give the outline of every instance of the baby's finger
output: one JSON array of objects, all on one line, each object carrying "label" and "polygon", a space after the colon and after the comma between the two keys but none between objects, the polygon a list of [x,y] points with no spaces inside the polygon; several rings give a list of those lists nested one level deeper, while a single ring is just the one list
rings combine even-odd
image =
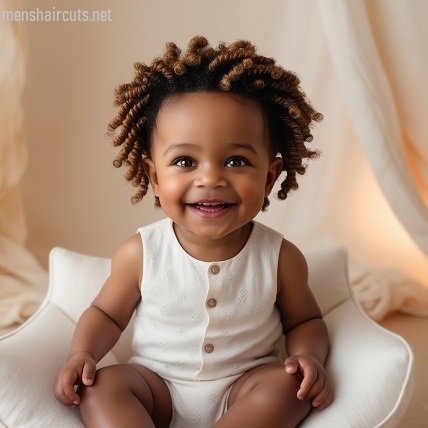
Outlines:
[{"label": "baby's finger", "polygon": [[93,362],[89,361],[86,361],[84,365],[82,373],[82,380],[83,384],[89,386],[93,384],[95,376],[96,366]]},{"label": "baby's finger", "polygon": [[286,372],[292,374],[296,373],[298,369],[298,361],[295,359],[291,357],[290,357],[285,360],[284,364]]},{"label": "baby's finger", "polygon": [[318,402],[319,401],[320,404],[316,406],[317,410],[322,410],[329,406],[333,401],[334,397],[333,391],[329,388],[324,391],[326,391],[324,396],[319,400],[318,400],[318,396],[314,401]]},{"label": "baby's finger", "polygon": [[326,378],[318,371],[317,372],[317,377],[315,381],[308,391],[307,396],[308,398],[312,398],[313,399],[321,393],[321,392],[325,387]]},{"label": "baby's finger", "polygon": [[68,405],[73,404],[65,394],[63,388],[62,378],[59,374],[55,380],[55,384],[54,387],[55,397],[62,403],[66,405]]},{"label": "baby's finger", "polygon": [[62,383],[62,387],[64,394],[68,399],[70,404],[78,405],[80,402],[80,398],[78,394],[76,392],[74,386],[77,380],[77,376],[74,372],[72,375],[67,375],[63,376]]},{"label": "baby's finger", "polygon": [[318,372],[316,366],[312,365],[308,365],[303,367],[302,366],[303,372],[303,380],[297,393],[297,398],[301,400],[305,398],[312,386],[315,382],[317,378],[318,374]]},{"label": "baby's finger", "polygon": [[330,389],[328,385],[326,384],[321,390],[313,399],[312,402],[313,407],[320,407],[320,405],[324,403],[330,392]]}]

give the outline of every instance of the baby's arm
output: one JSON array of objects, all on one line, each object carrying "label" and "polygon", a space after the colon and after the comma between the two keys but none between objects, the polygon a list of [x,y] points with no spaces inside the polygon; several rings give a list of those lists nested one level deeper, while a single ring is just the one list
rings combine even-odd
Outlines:
[{"label": "baby's arm", "polygon": [[313,406],[321,410],[329,405],[333,399],[333,393],[324,366],[329,350],[329,340],[326,326],[322,318],[321,312],[308,285],[308,268],[305,258],[298,248],[288,241],[284,240],[280,252],[278,272],[278,288],[277,305],[280,311],[285,335],[287,352],[289,356],[285,362],[285,368],[288,373],[294,373],[303,378],[297,395],[298,399],[311,398]]},{"label": "baby's arm", "polygon": [[73,387],[81,382],[91,386],[95,379],[96,364],[115,344],[131,318],[134,310],[140,299],[139,278],[141,278],[142,252],[141,240],[138,235],[134,235],[120,246],[113,255],[111,265],[111,273],[97,296],[91,304],[89,308],[84,311],[77,324],[72,340],[67,361],[58,374],[55,383],[55,394],[58,400],[67,405],[78,405],[81,400]]}]

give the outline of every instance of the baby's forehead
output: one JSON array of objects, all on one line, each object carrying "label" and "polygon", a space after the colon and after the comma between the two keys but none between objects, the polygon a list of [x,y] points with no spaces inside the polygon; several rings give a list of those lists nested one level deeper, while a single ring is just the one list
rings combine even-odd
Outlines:
[{"label": "baby's forehead", "polygon": [[178,94],[167,98],[161,105],[156,118],[156,126],[162,125],[168,127],[173,121],[175,126],[186,125],[191,127],[200,125],[209,126],[244,126],[249,130],[255,127],[262,129],[266,128],[267,124],[266,115],[259,103],[249,98],[238,94],[215,92],[203,92],[201,91]]},{"label": "baby's forehead", "polygon": [[260,103],[254,100],[239,94],[230,93],[199,91],[176,94],[165,99],[161,104],[156,117],[156,126],[166,116],[166,120],[182,120],[196,118],[205,120],[208,122],[213,122],[221,118],[226,119],[233,115],[233,120],[252,121],[258,121],[261,125],[265,125],[266,119],[266,115]]},{"label": "baby's forehead", "polygon": [[217,91],[192,91],[190,92],[177,93],[169,96],[162,101],[160,110],[164,110],[170,107],[177,107],[193,104],[203,104],[212,105],[213,103],[227,105],[232,105],[246,109],[262,110],[260,104],[255,100],[238,93],[228,93]]}]

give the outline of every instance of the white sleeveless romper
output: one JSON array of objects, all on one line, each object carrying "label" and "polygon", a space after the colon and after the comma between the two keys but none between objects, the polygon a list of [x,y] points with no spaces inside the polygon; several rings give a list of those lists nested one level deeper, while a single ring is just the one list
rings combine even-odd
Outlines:
[{"label": "white sleeveless romper", "polygon": [[227,410],[227,399],[232,385],[244,372],[259,365],[278,361],[278,343],[282,336],[282,326],[276,305],[278,259],[282,238],[279,233],[255,221],[249,238],[243,249],[234,257],[225,261],[211,262],[200,261],[187,254],[176,238],[171,220],[167,218],[158,222],[138,229],[143,242],[143,276],[141,286],[142,298],[137,308],[134,328],[133,345],[134,354],[128,362],[141,364],[155,372],[163,378],[169,387],[173,405],[171,428],[210,428]]}]

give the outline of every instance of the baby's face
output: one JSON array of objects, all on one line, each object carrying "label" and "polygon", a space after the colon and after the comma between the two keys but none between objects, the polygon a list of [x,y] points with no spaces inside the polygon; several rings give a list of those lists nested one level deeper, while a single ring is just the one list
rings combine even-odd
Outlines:
[{"label": "baby's face", "polygon": [[269,194],[275,181],[281,170],[282,162],[280,158],[273,159],[270,149],[262,113],[257,104],[244,98],[218,92],[192,92],[174,98],[163,105],[159,112],[153,135],[151,159],[146,161],[150,179],[155,195],[159,197],[162,209],[177,225],[205,239],[219,239],[243,226],[253,219],[262,208],[265,196]]}]

